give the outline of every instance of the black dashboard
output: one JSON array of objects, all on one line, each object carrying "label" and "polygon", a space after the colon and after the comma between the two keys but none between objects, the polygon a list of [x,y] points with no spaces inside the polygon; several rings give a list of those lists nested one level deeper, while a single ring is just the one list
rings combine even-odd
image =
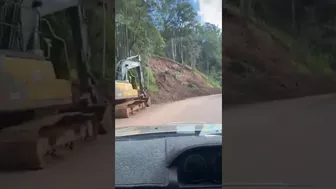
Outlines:
[{"label": "black dashboard", "polygon": [[160,138],[145,140],[120,140],[116,139],[115,174],[116,188],[221,188],[222,172],[221,160],[222,158],[222,136],[184,136],[182,137],[176,137]]},{"label": "black dashboard", "polygon": [[200,147],[196,147],[188,150],[184,152],[177,158],[175,164],[170,167],[175,167],[177,170],[179,184],[182,186],[195,185],[221,185],[222,175],[222,164],[221,166],[222,160],[222,151],[221,146],[208,146],[204,147],[202,146]]}]

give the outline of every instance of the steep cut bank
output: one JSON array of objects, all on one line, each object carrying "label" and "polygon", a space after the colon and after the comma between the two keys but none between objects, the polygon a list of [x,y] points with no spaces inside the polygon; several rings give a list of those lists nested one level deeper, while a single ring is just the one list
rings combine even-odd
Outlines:
[{"label": "steep cut bank", "polygon": [[150,57],[146,70],[147,74],[146,78],[146,82],[149,83],[149,93],[153,104],[154,103],[164,103],[174,101],[181,100],[192,97],[208,95],[221,93],[221,88],[216,88],[210,84],[205,76],[202,76],[202,74],[187,67],[176,63],[171,60],[160,57]]},{"label": "steep cut bank", "polygon": [[305,73],[301,71],[297,65],[305,65],[305,62],[301,62],[297,61],[293,53],[275,36],[265,31],[260,29],[253,24],[244,20],[237,14],[228,10],[226,19],[224,19],[223,40],[223,98],[224,104],[253,103],[253,102],[274,100],[299,97],[336,92],[336,85],[334,73],[330,74],[321,74]]}]

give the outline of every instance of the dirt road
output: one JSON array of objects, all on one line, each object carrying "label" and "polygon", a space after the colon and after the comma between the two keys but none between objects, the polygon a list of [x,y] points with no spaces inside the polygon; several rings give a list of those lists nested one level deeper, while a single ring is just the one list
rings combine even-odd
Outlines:
[{"label": "dirt road", "polygon": [[[101,136],[97,141],[90,143],[85,146],[77,148],[76,152],[67,157],[65,161],[60,161],[44,170],[32,172],[0,172],[0,189],[8,189],[12,188],[19,189],[75,189],[79,188],[84,189],[91,189],[95,188],[104,189],[110,189],[112,185],[111,180],[112,167],[111,160],[114,153],[111,149],[114,144],[111,136]],[[198,122],[202,122],[221,123],[222,112],[221,103],[221,95],[210,96],[195,98],[163,105],[155,105],[144,112],[140,113],[129,119],[123,120],[116,120],[117,127],[127,126],[146,125],[161,124],[167,122],[187,121]]]},{"label": "dirt road", "polygon": [[[334,175],[336,175],[336,154],[334,149],[336,142],[335,132],[336,112],[336,94],[316,97],[281,101],[224,109],[223,123],[224,175],[226,181],[235,181],[282,182],[296,184],[307,184],[323,186],[335,186]],[[19,173],[0,173],[0,188],[32,189],[47,188],[51,189],[98,188],[110,188],[112,165],[110,161],[114,152],[109,150],[113,144],[110,136],[104,136],[97,141],[79,150],[66,160],[43,171]],[[127,120],[117,120],[117,126],[153,124],[174,121],[194,121],[221,122],[221,96],[210,96],[191,99],[164,105],[162,107],[156,106]],[[169,110],[169,114],[163,113]]]},{"label": "dirt road", "polygon": [[222,95],[212,95],[210,96],[198,97],[192,98],[185,100],[166,104],[154,105],[150,108],[145,111],[139,113],[130,118],[126,119],[116,119],[116,127],[133,126],[158,125],[165,123],[172,122],[197,122],[218,123],[222,123]]},{"label": "dirt road", "polygon": [[322,186],[331,186],[335,189],[336,183],[334,176],[336,173],[336,153],[335,149],[336,141],[336,95],[324,95],[326,96],[312,97],[299,99],[274,102],[240,107],[225,110],[223,115],[223,134],[224,164],[223,175],[226,181],[234,181],[238,182],[242,181],[275,182],[283,182],[293,184],[304,184]]}]

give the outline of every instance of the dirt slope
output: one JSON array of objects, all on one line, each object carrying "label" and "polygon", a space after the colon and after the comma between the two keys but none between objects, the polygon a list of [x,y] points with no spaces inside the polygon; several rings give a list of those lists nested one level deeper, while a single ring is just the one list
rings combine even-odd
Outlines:
[{"label": "dirt slope", "polygon": [[187,98],[221,93],[221,89],[213,88],[204,77],[190,69],[181,65],[177,64],[170,60],[158,57],[151,57],[149,60],[148,66],[153,73],[156,81],[156,85],[159,91],[155,92],[149,92],[151,97],[152,103],[162,103],[185,99]]},{"label": "dirt slope", "polygon": [[298,97],[325,93],[336,92],[336,83],[334,79],[329,76],[306,74],[299,73],[293,65],[294,56],[277,38],[258,28],[249,23],[244,22],[237,14],[227,12],[228,17],[224,20],[223,39],[223,100],[225,104],[246,103],[260,101],[273,100]]}]

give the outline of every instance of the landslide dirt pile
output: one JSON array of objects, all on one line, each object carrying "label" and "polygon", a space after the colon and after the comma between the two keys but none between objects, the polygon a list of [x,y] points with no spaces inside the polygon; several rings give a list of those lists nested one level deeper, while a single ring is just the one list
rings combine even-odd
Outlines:
[{"label": "landslide dirt pile", "polygon": [[334,79],[329,76],[312,74],[303,74],[298,72],[293,63],[294,57],[292,53],[275,37],[262,30],[259,29],[251,24],[247,24],[239,15],[228,12],[227,17],[224,21],[223,40],[223,100],[225,104],[250,103],[260,101],[276,100],[280,99],[300,97],[319,94],[334,92],[336,91],[336,83]]},{"label": "landslide dirt pile", "polygon": [[155,92],[149,92],[151,97],[152,103],[162,103],[185,99],[187,98],[221,93],[221,89],[215,88],[210,85],[206,78],[205,78],[198,73],[194,71],[187,67],[178,64],[168,59],[157,57],[150,57],[148,64],[148,68],[152,71],[155,78],[156,85],[158,90]]}]

